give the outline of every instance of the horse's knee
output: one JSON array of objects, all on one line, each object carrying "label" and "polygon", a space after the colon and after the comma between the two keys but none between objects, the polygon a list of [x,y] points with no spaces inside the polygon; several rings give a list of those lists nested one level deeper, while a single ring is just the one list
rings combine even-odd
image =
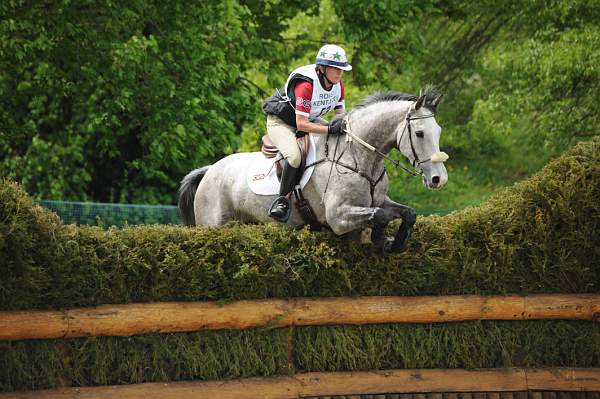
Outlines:
[{"label": "horse's knee", "polygon": [[392,218],[389,213],[385,209],[381,208],[375,208],[372,215],[370,219],[376,227],[377,226],[386,226],[392,219]]},{"label": "horse's knee", "polygon": [[336,235],[342,235],[350,232],[356,230],[356,227],[352,224],[348,222],[342,221],[333,222],[333,223],[328,221],[329,226]]},{"label": "horse's knee", "polygon": [[361,222],[359,219],[351,218],[346,217],[337,213],[328,213],[326,216],[326,220],[328,225],[336,235],[342,235],[356,230],[364,227],[364,221]]}]

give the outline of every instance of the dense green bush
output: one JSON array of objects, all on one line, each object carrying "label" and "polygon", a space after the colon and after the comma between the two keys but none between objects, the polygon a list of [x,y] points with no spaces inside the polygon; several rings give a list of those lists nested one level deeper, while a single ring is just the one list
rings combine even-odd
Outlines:
[{"label": "dense green bush", "polygon": [[262,225],[233,224],[222,228],[188,228],[176,226],[143,226],[104,230],[97,227],[63,226],[57,217],[33,204],[18,185],[5,180],[0,188],[0,256],[2,278],[0,282],[0,309],[54,308],[128,302],[314,296],[369,295],[409,295],[487,293],[600,292],[600,239],[597,233],[600,229],[600,140],[593,140],[577,147],[551,163],[532,178],[505,190],[480,206],[441,217],[420,217],[407,253],[381,257],[368,245],[360,245],[346,237],[338,237],[329,232],[313,233],[306,229],[293,231],[274,224]]},{"label": "dense green bush", "polygon": [[[420,217],[407,253],[382,257],[370,247],[330,233],[313,233],[306,229],[292,231],[277,225],[231,225],[221,228],[192,228],[173,226],[150,226],[105,229],[62,224],[55,215],[34,204],[18,184],[3,180],[0,192],[0,310],[53,309],[100,304],[176,300],[222,300],[296,296],[575,293],[600,293],[600,201],[600,138],[580,145],[551,163],[532,178],[506,190],[480,206],[445,216]],[[593,322],[541,321],[537,322],[479,322],[420,325],[347,326],[276,329],[262,328],[239,332],[225,331],[159,335],[42,341],[0,342],[0,390],[35,389],[67,384],[77,385],[274,375],[301,371],[428,367],[600,366],[600,330]]]},{"label": "dense green bush", "polygon": [[330,326],[239,331],[203,331],[194,333],[139,336],[125,338],[107,337],[54,340],[0,342],[0,391],[30,390],[63,386],[80,386],[168,381],[237,378],[256,376],[288,375],[295,372],[318,371],[351,371],[399,368],[458,368],[533,367],[598,367],[600,363],[600,328],[589,322],[534,321],[530,322],[477,322],[425,325]]}]

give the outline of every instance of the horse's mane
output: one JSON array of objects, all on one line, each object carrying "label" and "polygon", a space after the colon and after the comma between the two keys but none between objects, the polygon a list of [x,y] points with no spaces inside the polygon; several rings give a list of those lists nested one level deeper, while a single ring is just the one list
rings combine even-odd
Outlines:
[{"label": "horse's mane", "polygon": [[[415,101],[418,99],[418,95],[404,93],[393,91],[389,91],[387,92],[378,92],[365,98],[358,103],[354,108],[364,108],[380,102],[397,101]],[[435,113],[436,108],[433,104],[433,100],[441,94],[434,86],[427,86],[424,93],[425,99],[424,107]]]}]

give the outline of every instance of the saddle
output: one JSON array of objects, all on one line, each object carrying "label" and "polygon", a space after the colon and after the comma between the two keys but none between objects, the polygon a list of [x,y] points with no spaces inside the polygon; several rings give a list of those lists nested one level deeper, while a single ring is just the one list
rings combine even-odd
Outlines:
[{"label": "saddle", "polygon": [[[302,172],[306,165],[306,159],[309,148],[309,138],[308,134],[304,133],[298,133],[296,139],[301,152],[301,161],[300,168]],[[267,134],[262,137],[262,142],[261,151],[266,158],[272,158],[277,157],[280,152],[271,140]],[[281,156],[279,156],[275,163],[277,179],[281,180],[282,168],[279,161],[284,158]],[[299,173],[298,180],[301,178],[302,174],[303,173]]]},{"label": "saddle", "polygon": [[[298,175],[295,187],[292,192],[296,200],[294,203],[300,214],[304,220],[312,229],[317,231],[321,229],[322,227],[318,221],[310,205],[303,195],[300,187],[299,182],[306,166],[306,160],[310,143],[309,134],[298,132],[296,139],[301,152],[301,163],[300,167],[301,171]],[[270,158],[278,157],[279,158],[275,161],[276,173],[278,180],[281,180],[282,167],[279,161],[284,158],[280,154],[280,152],[271,140],[267,134],[262,137],[262,142],[261,151],[265,157]]]}]

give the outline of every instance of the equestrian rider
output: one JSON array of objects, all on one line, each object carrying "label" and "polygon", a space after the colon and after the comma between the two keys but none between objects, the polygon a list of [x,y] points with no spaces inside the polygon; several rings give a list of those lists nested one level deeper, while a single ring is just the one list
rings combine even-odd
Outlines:
[{"label": "equestrian rider", "polygon": [[315,64],[305,65],[294,70],[289,76],[283,88],[277,90],[275,94],[264,101],[262,107],[267,116],[267,132],[271,140],[283,155],[279,197],[275,199],[268,211],[269,216],[281,222],[287,222],[292,209],[288,197],[300,177],[301,153],[296,141],[297,136],[307,133],[330,134],[340,134],[343,129],[343,120],[340,118],[329,124],[320,117],[332,110],[339,114],[345,112],[344,99],[344,87],[341,79],[344,72],[353,69],[348,63],[344,49],[337,45],[327,44],[318,51]]}]

